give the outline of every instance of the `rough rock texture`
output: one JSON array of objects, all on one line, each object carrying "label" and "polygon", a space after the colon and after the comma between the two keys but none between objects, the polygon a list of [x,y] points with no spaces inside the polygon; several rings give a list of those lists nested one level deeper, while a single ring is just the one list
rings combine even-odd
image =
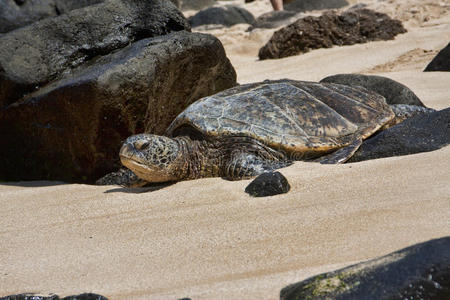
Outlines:
[{"label": "rough rock texture", "polygon": [[49,17],[57,16],[68,12],[72,10],[99,3],[105,0],[24,0],[20,1],[6,0],[2,0],[0,3],[0,33],[7,32],[21,27],[42,19]]},{"label": "rough rock texture", "polygon": [[299,13],[292,11],[282,10],[284,11],[273,11],[260,15],[249,29],[249,30],[253,30],[255,28],[275,28],[288,25],[289,24],[302,17]]},{"label": "rough rock texture", "polygon": [[109,0],[103,3],[79,9],[57,17],[44,19],[29,26],[21,28],[0,36],[0,107],[14,102],[35,89],[55,79],[63,73],[97,56],[104,55],[116,49],[122,48],[134,41],[148,37],[160,36],[173,31],[190,30],[189,23],[170,1],[160,0],[151,1],[141,0],[128,1],[124,0]]},{"label": "rough rock texture", "polygon": [[365,262],[332,272],[319,275],[289,286],[281,290],[280,299],[284,300],[303,299],[377,299],[381,300],[394,299],[422,299],[437,300],[450,299],[450,237],[445,237],[409,247],[380,258]]},{"label": "rough rock texture", "polygon": [[450,42],[446,47],[439,52],[435,57],[427,66],[424,71],[450,71]]},{"label": "rough rock texture", "polygon": [[286,178],[279,172],[267,172],[269,173],[264,173],[258,176],[245,188],[245,192],[249,194],[254,197],[263,197],[276,195],[286,193],[290,190],[290,186]]},{"label": "rough rock texture", "polygon": [[373,75],[353,74],[339,74],[325,77],[319,82],[336,83],[351,86],[360,86],[373,91],[385,97],[388,104],[407,104],[411,105],[424,106],[421,100],[409,88],[402,84],[391,79],[385,77]]},{"label": "rough rock texture", "polygon": [[116,170],[120,167],[118,152],[123,140],[132,134],[145,131],[151,133],[162,134],[171,121],[192,102],[200,98],[236,85],[236,74],[225,54],[223,47],[219,40],[210,35],[181,31],[164,36],[141,40],[119,51],[97,58],[94,62],[78,67],[64,77],[38,90],[0,112],[0,179],[7,180],[53,179],[78,182],[83,181],[92,182],[109,172]]},{"label": "rough rock texture", "polygon": [[259,54],[259,59],[282,58],[307,52],[312,49],[325,48],[329,48],[335,45],[349,45],[376,40],[386,40],[393,39],[397,34],[406,32],[400,21],[391,19],[388,15],[367,9],[358,9],[345,12],[340,15],[333,11],[329,11],[318,17],[309,16],[299,20],[275,32],[267,44],[260,49]]},{"label": "rough rock texture", "polygon": [[57,295],[51,294],[53,295],[46,296],[34,294],[22,294],[12,295],[0,298],[0,300],[109,300],[105,297],[97,294],[90,293],[86,293],[84,294],[68,296],[61,298]]},{"label": "rough rock texture", "polygon": [[180,0],[170,0],[179,10],[181,6]]},{"label": "rough rock texture", "polygon": [[450,144],[450,107],[443,110],[427,114],[416,116],[405,121],[395,126],[381,132],[365,141],[348,162],[354,162],[385,157],[405,155],[436,150],[441,148]]},{"label": "rough rock texture", "polygon": [[284,5],[284,8],[287,10],[299,12],[309,11],[314,10],[327,9],[340,8],[345,6],[349,3],[345,0],[296,0],[291,2]]},{"label": "rough rock texture", "polygon": [[215,0],[180,0],[181,4],[181,9],[184,10],[200,10],[206,8],[204,7],[212,6],[215,2]]},{"label": "rough rock texture", "polygon": [[216,24],[227,26],[231,26],[237,24],[243,23],[252,24],[255,22],[255,19],[251,13],[245,9],[236,6],[229,5],[222,7],[213,7],[205,9],[199,12],[193,16],[188,19],[191,26],[195,27],[203,25]]}]

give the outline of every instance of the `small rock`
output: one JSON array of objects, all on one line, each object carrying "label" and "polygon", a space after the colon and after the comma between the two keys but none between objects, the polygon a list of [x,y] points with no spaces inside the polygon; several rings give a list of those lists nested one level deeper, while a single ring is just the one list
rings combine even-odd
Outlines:
[{"label": "small rock", "polygon": [[319,82],[334,83],[352,86],[361,86],[367,89],[375,92],[385,97],[388,104],[407,104],[411,105],[424,106],[422,102],[414,93],[414,92],[404,85],[391,79],[385,77],[373,75],[353,74],[339,74],[325,77]]},{"label": "small rock", "polygon": [[445,237],[412,246],[376,259],[358,264],[339,270],[315,276],[298,283],[283,288],[280,293],[280,300],[307,299],[380,299],[384,300],[391,299],[450,299],[450,237]]},{"label": "small rock", "polygon": [[245,188],[245,192],[249,194],[254,197],[263,197],[276,195],[286,193],[290,190],[290,186],[286,178],[279,172],[267,172],[269,173],[264,173],[258,176]]},{"label": "small rock", "polygon": [[355,162],[378,158],[405,155],[436,150],[441,148],[450,144],[450,107],[443,110],[413,117],[399,124],[381,132],[370,138],[364,141],[362,145],[347,162]]},{"label": "small rock", "polygon": [[435,57],[428,65],[425,69],[424,71],[450,71],[450,42],[446,47],[439,52]]},{"label": "small rock", "polygon": [[255,20],[254,16],[247,10],[237,6],[227,5],[223,7],[213,7],[205,9],[192,16],[188,20],[192,27],[196,27],[204,25],[217,24],[223,25],[227,27],[242,23],[253,24]]}]

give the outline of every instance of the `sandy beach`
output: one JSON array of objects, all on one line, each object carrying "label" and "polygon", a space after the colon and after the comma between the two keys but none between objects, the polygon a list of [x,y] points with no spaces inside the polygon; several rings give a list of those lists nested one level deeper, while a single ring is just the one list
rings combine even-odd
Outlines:
[{"label": "sandy beach", "polygon": [[[291,184],[291,191],[287,194],[263,198],[252,198],[243,191],[250,180],[233,182],[215,178],[181,182],[159,188],[126,189],[118,186],[95,186],[57,182],[17,182],[0,184],[0,296],[28,292],[64,295],[94,292],[112,299],[176,299],[187,297],[194,299],[278,299],[281,288],[314,275],[387,254],[414,244],[450,235],[450,146],[437,151],[341,165],[324,165],[300,162],[281,170]],[[395,40],[315,50],[305,54],[282,59],[259,61],[256,55],[275,30],[261,29],[246,33],[247,25],[201,31],[216,35],[223,43],[228,56],[236,70],[239,83],[285,78],[314,81],[339,73],[358,73],[382,75],[406,84],[429,108],[442,109],[450,106],[450,72],[422,72],[426,65],[450,40],[450,6],[447,1],[427,0],[355,1],[351,4],[367,2],[369,6],[403,21],[408,32],[397,36]],[[241,5],[257,16],[271,10],[269,1],[257,0],[247,5],[237,1],[219,1],[218,5],[233,4]]]}]

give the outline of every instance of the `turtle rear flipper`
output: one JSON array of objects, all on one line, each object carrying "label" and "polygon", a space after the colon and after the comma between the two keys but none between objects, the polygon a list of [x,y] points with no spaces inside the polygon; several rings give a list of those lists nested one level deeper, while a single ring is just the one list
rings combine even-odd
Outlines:
[{"label": "turtle rear flipper", "polygon": [[223,169],[223,173],[222,178],[229,180],[236,180],[247,179],[268,172],[291,165],[293,161],[285,160],[271,160],[265,159],[257,155],[252,153],[248,153],[240,151],[236,151],[231,157],[231,158],[225,165]]},{"label": "turtle rear flipper", "polygon": [[389,106],[391,107],[391,108],[395,114],[395,117],[389,122],[384,125],[381,129],[382,130],[388,129],[389,128],[404,121],[405,120],[413,117],[419,115],[427,114],[437,111],[434,109],[421,106],[404,104],[394,104]]},{"label": "turtle rear flipper", "polygon": [[330,154],[321,157],[315,160],[316,162],[320,162],[322,164],[339,164],[344,163],[353,156],[354,153],[358,150],[362,143],[362,139],[358,139],[354,140],[351,144],[336,151]]}]

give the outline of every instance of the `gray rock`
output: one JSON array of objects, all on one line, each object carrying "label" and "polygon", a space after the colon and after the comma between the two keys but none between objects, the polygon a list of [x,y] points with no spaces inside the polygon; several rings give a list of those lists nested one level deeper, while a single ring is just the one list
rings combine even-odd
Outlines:
[{"label": "gray rock", "polygon": [[75,10],[60,16],[46,19],[36,22],[31,26],[24,27],[0,36],[0,107],[15,102],[26,94],[45,84],[59,77],[62,73],[78,66],[98,56],[104,55],[126,46],[134,41],[148,37],[163,35],[173,31],[190,30],[189,23],[170,1],[160,0],[149,1],[145,0],[109,0],[103,3]]},{"label": "gray rock", "polygon": [[446,47],[441,50],[427,66],[424,71],[450,71],[450,42]]},{"label": "gray rock", "polygon": [[252,14],[246,10],[242,8],[235,6],[227,5],[223,7],[213,7],[205,9],[199,12],[193,16],[188,19],[192,27],[196,27],[204,25],[214,24],[218,24],[226,26],[231,26],[242,23],[253,24],[255,20]]},{"label": "gray rock", "polygon": [[424,106],[422,102],[409,88],[402,84],[391,79],[385,77],[373,75],[353,74],[339,74],[335,75],[329,76],[319,81],[321,82],[336,83],[351,86],[360,86],[373,91],[385,97],[388,104],[407,104],[411,105]]},{"label": "gray rock", "polygon": [[364,141],[360,148],[355,153],[348,162],[356,162],[371,159],[411,154],[437,150],[450,144],[450,107],[444,110],[416,116],[386,130],[382,131],[376,135]]},{"label": "gray rock", "polygon": [[[96,4],[106,1],[104,0],[54,0],[55,4],[55,9],[58,15],[67,13],[73,10]],[[26,0],[26,2],[31,1],[35,1],[36,3],[36,0]]]},{"label": "gray rock", "polygon": [[5,0],[0,2],[0,33],[7,32],[24,26],[45,18],[56,16],[66,13],[72,10],[102,2],[103,0],[25,0],[19,1]]},{"label": "gray rock", "polygon": [[365,262],[332,272],[321,274],[281,289],[280,299],[284,300],[303,299],[375,299],[379,300],[398,299],[426,299],[435,300],[450,299],[450,236],[412,246],[371,261]]},{"label": "gray rock", "polygon": [[302,12],[314,10],[330,9],[339,8],[343,7],[349,4],[346,0],[296,0],[292,2],[284,5],[284,8],[291,11]]},{"label": "gray rock", "polygon": [[105,174],[118,169],[120,165],[118,154],[122,141],[132,134],[143,132],[162,134],[171,121],[191,103],[200,98],[236,85],[236,74],[225,54],[223,47],[218,39],[210,35],[181,31],[159,37],[141,40],[111,54],[99,57],[69,72],[62,78],[53,82],[0,111],[0,178],[4,180],[19,180],[50,179],[74,182],[93,182]]},{"label": "gray rock", "polygon": [[248,30],[252,30],[255,28],[275,28],[288,25],[293,22],[297,19],[304,16],[297,12],[284,10],[282,11],[272,11],[264,14],[258,17],[253,24]]},{"label": "gray rock", "polygon": [[181,9],[184,10],[200,10],[213,5],[215,2],[215,0],[180,0],[181,4]]},{"label": "gray rock", "polygon": [[286,178],[279,172],[268,172],[262,174],[258,176],[245,188],[245,192],[254,197],[263,197],[276,195],[286,193],[290,190],[290,186]]}]

